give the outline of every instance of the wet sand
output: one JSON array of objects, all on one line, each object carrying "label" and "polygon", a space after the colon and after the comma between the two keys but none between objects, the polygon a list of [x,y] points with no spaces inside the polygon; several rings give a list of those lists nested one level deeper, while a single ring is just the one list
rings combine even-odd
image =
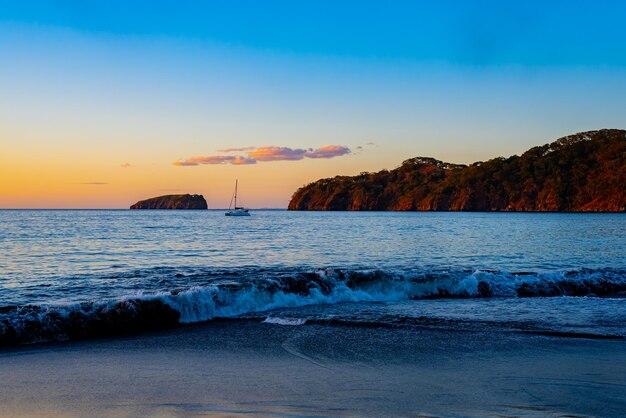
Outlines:
[{"label": "wet sand", "polygon": [[1,416],[229,416],[246,415],[269,416],[548,416],[596,416],[617,417],[626,415],[626,341],[532,335],[494,330],[477,331],[362,327],[327,325],[284,326],[243,320],[231,320],[191,326],[163,332],[123,338],[94,340],[0,349],[0,374],[3,383],[0,395]]}]

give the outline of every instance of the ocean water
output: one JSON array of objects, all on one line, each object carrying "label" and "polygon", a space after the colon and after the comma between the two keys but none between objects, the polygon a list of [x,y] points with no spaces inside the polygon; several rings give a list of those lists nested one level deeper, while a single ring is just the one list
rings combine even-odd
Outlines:
[{"label": "ocean water", "polygon": [[222,211],[39,210],[0,210],[0,344],[7,345],[141,332],[222,318],[243,318],[285,326],[305,326],[309,323],[337,323],[363,326],[491,329],[495,332],[523,332],[593,337],[626,338],[626,214],[311,212],[260,210],[245,218],[225,217]]}]

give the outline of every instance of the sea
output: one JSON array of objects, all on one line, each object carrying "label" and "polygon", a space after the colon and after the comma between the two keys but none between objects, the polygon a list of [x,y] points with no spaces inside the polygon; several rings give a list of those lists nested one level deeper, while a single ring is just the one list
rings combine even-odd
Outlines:
[{"label": "sea", "polygon": [[306,212],[279,210],[253,210],[250,217],[225,217],[223,211],[111,210],[0,210],[0,344],[5,346],[135,334],[219,320],[255,321],[284,326],[305,327],[309,324],[336,324],[408,329],[415,328],[489,330],[498,333],[525,333],[596,338],[626,338],[626,214],[415,212]]}]

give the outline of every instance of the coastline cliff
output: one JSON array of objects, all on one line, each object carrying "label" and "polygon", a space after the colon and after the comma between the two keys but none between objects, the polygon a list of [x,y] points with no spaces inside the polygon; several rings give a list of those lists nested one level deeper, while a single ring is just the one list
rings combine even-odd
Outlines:
[{"label": "coastline cliff", "polygon": [[289,210],[366,210],[417,211],[527,211],[550,212],[626,212],[626,130],[605,129],[566,136],[550,144],[531,148],[520,156],[502,157],[468,165],[450,164],[432,158],[418,157],[404,161],[398,168],[353,176],[341,176],[318,180],[295,191],[288,206]]},{"label": "coastline cliff", "polygon": [[182,194],[178,195],[166,195],[152,198],[140,201],[130,206],[130,209],[198,209],[200,210],[208,208],[206,201],[202,195],[193,194]]}]

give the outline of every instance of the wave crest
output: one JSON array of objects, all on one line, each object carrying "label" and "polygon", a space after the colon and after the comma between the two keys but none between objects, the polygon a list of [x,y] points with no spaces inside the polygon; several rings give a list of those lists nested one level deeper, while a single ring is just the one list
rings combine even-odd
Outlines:
[{"label": "wave crest", "polygon": [[173,327],[180,323],[195,323],[217,318],[226,318],[275,309],[320,304],[332,304],[346,302],[379,302],[412,299],[494,297],[572,296],[616,296],[626,294],[626,272],[613,270],[586,270],[550,273],[508,273],[489,271],[416,272],[412,274],[365,270],[358,271],[331,269],[313,271],[278,272],[253,274],[248,271],[236,281],[208,283],[206,285],[151,294],[138,294],[115,300],[53,305],[31,305],[0,308],[0,346],[45,341],[62,340],[134,333]]}]

